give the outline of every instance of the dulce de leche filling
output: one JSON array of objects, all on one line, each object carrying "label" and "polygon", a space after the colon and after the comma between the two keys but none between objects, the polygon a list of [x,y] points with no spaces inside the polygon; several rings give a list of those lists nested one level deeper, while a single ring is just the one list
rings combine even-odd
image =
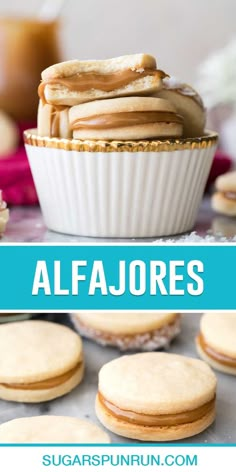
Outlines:
[{"label": "dulce de leche filling", "polygon": [[60,128],[60,110],[58,110],[54,109],[50,116],[50,137],[57,137],[59,136]]},{"label": "dulce de leche filling", "polygon": [[50,389],[58,386],[64,383],[70,379],[78,370],[83,365],[82,361],[77,364],[77,365],[67,372],[61,375],[48,379],[37,382],[27,383],[1,383],[0,386],[2,386],[5,388],[13,389],[26,390],[39,390]]},{"label": "dulce de leche filling", "polygon": [[72,125],[72,129],[103,129],[116,128],[139,125],[143,124],[161,122],[169,123],[170,122],[179,123],[183,123],[183,120],[181,116],[173,112],[147,111],[136,111],[132,112],[125,112],[95,115],[89,117],[77,119]]},{"label": "dulce de leche filling", "polygon": [[236,368],[236,358],[233,358],[218,352],[208,345],[202,334],[203,333],[200,333],[197,338],[197,340],[200,346],[205,353],[214,360],[219,363],[226,366]]},{"label": "dulce de leche filling", "polygon": [[74,75],[66,77],[59,77],[43,80],[39,86],[38,91],[39,96],[45,104],[45,98],[44,94],[46,85],[50,85],[56,87],[61,86],[73,92],[83,92],[92,89],[100,90],[104,92],[109,92],[124,87],[141,78],[148,76],[155,76],[161,79],[167,76],[163,71],[150,69],[145,69],[135,70],[127,69],[119,72],[107,74],[101,74],[93,72],[85,73],[78,73]]},{"label": "dulce de leche filling", "polygon": [[211,400],[205,404],[193,410],[183,412],[175,414],[168,414],[154,415],[139,413],[129,410],[125,410],[121,409],[112,403],[105,399],[103,395],[99,391],[98,393],[99,401],[102,405],[107,411],[118,419],[130,423],[137,425],[148,426],[175,426],[188,423],[191,423],[198,420],[207,414],[211,412],[214,407],[215,401],[215,397]]},{"label": "dulce de leche filling", "polygon": [[223,192],[223,194],[225,197],[226,198],[230,200],[236,201],[236,192],[230,191],[232,192],[227,191],[229,192]]}]

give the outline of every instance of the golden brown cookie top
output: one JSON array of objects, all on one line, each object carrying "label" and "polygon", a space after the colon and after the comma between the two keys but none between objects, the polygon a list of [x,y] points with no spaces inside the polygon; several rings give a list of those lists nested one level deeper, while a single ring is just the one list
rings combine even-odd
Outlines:
[{"label": "golden brown cookie top", "polygon": [[212,400],[215,396],[216,384],[216,378],[213,372],[205,362],[195,359],[183,356],[173,354],[152,352],[153,353],[144,353],[125,356],[114,360],[103,366],[99,374],[99,391],[105,399],[120,408],[125,410],[129,410],[140,413],[153,414],[171,414],[179,413],[195,409]]}]

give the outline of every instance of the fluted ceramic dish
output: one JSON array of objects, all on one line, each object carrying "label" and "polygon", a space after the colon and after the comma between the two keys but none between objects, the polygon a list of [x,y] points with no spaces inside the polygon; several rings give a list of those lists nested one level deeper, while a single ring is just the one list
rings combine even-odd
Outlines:
[{"label": "fluted ceramic dish", "polygon": [[29,130],[24,133],[26,149],[45,222],[48,228],[55,231],[80,236],[123,238],[153,237],[173,235],[191,230],[194,225],[217,145],[217,133],[207,132],[205,136],[199,138],[141,141],[84,141],[42,137],[37,136],[37,130]]}]

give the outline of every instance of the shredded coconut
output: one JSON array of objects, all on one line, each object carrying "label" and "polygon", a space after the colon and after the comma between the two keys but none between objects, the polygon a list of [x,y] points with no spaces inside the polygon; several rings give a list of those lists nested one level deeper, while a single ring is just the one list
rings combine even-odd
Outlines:
[{"label": "shredded coconut", "polygon": [[173,76],[169,77],[165,77],[163,80],[164,87],[168,89],[181,89],[183,86],[183,82],[180,81],[180,80]]},{"label": "shredded coconut", "polygon": [[183,95],[195,97],[193,96],[197,96],[197,94],[195,90],[186,84],[182,82],[178,79],[174,77],[165,77],[163,80],[164,88],[166,89],[175,90],[179,90],[179,92]]},{"label": "shredded coconut", "polygon": [[137,68],[133,67],[132,69],[131,67],[131,70],[139,73],[143,73],[144,72],[144,68],[139,67],[141,68]]},{"label": "shredded coconut", "polygon": [[124,335],[107,333],[87,326],[80,322],[76,316],[71,315],[72,320],[75,327],[83,337],[91,339],[104,346],[108,345],[117,347],[121,351],[131,350],[146,351],[151,351],[169,346],[170,341],[180,333],[180,316],[178,316],[174,322],[159,329],[144,333],[132,335]]}]

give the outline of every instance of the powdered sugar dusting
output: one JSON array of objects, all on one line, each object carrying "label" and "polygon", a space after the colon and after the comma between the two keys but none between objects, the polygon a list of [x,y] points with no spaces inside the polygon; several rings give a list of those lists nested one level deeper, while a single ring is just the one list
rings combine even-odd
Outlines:
[{"label": "powdered sugar dusting", "polygon": [[181,81],[175,77],[165,77],[163,80],[163,84],[165,89],[172,90],[178,90],[182,95],[191,96],[193,97],[198,96],[197,92],[191,87]]},{"label": "powdered sugar dusting", "polygon": [[199,235],[195,232],[191,232],[190,234],[181,236],[181,237],[176,240],[177,239],[167,239],[161,238],[157,240],[153,241],[153,244],[162,244],[164,243],[169,244],[190,243],[221,243],[236,242],[236,235],[230,238],[226,238],[222,233],[210,234],[210,233],[204,236]]},{"label": "powdered sugar dusting", "polygon": [[144,68],[140,67],[141,68],[137,68],[133,67],[132,69],[131,67],[131,70],[136,72],[140,73],[140,74],[144,72]]},{"label": "powdered sugar dusting", "polygon": [[173,76],[169,77],[167,77],[163,78],[163,84],[165,88],[170,89],[178,89],[182,88],[183,84],[180,80]]}]

